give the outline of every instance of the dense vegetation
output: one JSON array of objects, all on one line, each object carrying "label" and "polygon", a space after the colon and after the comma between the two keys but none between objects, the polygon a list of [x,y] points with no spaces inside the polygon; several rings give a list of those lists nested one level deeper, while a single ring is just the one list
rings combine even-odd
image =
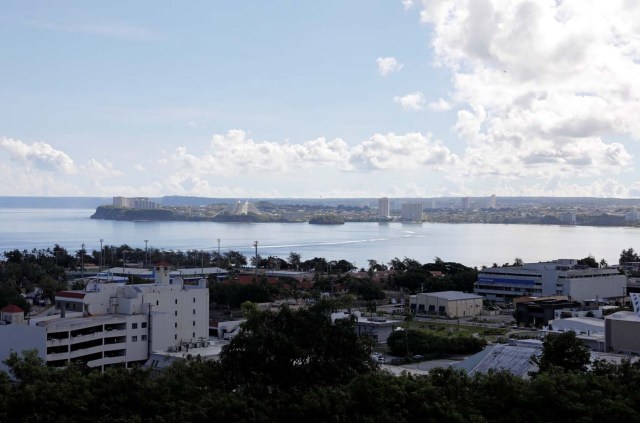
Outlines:
[{"label": "dense vegetation", "polygon": [[[277,421],[334,422],[477,422],[490,421],[565,422],[569,421],[596,422],[640,421],[640,365],[623,362],[620,366],[596,362],[588,372],[582,365],[575,369],[559,367],[551,354],[548,368],[526,381],[504,372],[468,376],[461,372],[449,369],[435,369],[428,376],[394,375],[378,370],[369,357],[367,340],[355,336],[351,319],[331,324],[328,314],[333,305],[324,303],[306,310],[294,311],[285,308],[276,313],[251,310],[245,328],[223,351],[219,362],[203,361],[196,358],[177,362],[160,373],[139,369],[111,369],[101,373],[74,366],[64,369],[47,368],[34,354],[14,355],[8,361],[17,383],[10,383],[7,375],[0,373],[0,421],[75,422],[272,422]],[[563,339],[556,347],[574,348],[571,340]]]},{"label": "dense vegetation", "polygon": [[409,329],[409,330],[400,330],[392,332],[387,341],[388,346],[392,355],[399,356],[412,355],[416,354],[428,356],[432,358],[453,354],[472,354],[481,351],[486,345],[486,341],[480,338],[472,336],[453,335],[451,336],[429,333],[418,330]]}]

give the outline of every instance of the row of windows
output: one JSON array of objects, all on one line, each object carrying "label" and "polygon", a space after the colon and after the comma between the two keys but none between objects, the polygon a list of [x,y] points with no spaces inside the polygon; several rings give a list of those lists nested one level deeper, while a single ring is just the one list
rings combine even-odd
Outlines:
[{"label": "row of windows", "polygon": [[[131,328],[133,329],[137,329],[138,327],[138,323],[132,323]],[[147,328],[147,322],[141,322],[141,328]]]},{"label": "row of windows", "polygon": [[[135,335],[131,337],[131,342],[136,342],[138,341],[138,337],[139,336]],[[147,335],[141,335],[141,341],[147,341]]]},{"label": "row of windows", "polygon": [[[174,299],[174,304],[177,305],[178,303],[178,299]],[[196,303],[196,298],[194,298],[196,297],[192,298],[192,302],[195,303]],[[159,300],[156,300],[156,306],[159,306]]]}]

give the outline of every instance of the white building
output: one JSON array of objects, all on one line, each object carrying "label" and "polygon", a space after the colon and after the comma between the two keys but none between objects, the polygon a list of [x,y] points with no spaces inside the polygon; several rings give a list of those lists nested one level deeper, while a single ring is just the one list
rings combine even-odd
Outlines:
[{"label": "white building", "polygon": [[389,198],[385,197],[378,199],[378,217],[381,217],[386,218],[390,216],[390,205]]},{"label": "white building", "polygon": [[618,298],[624,295],[626,286],[626,276],[620,274],[616,268],[591,268],[577,264],[577,259],[560,259],[555,261],[536,263],[526,263],[521,266],[487,268],[479,272],[477,281],[474,285],[474,292],[490,300],[501,301],[508,301],[521,296],[546,296],[563,295],[568,297],[573,301],[585,302],[591,300],[603,300],[609,298]]},{"label": "white building", "polygon": [[626,212],[624,218],[625,222],[635,223],[636,222],[640,221],[640,211],[635,210],[633,211]]},{"label": "white building", "polygon": [[576,223],[576,214],[572,212],[564,212],[559,215],[559,219],[562,224],[575,225]]},{"label": "white building", "polygon": [[[171,278],[168,265],[155,266],[155,282],[149,284],[127,285],[123,283],[109,283],[91,282],[84,291],[61,291],[55,296],[56,308],[61,314],[30,319],[29,327],[36,326],[44,329],[45,352],[46,362],[54,366],[64,366],[73,361],[81,361],[92,367],[104,367],[114,365],[128,366],[137,363],[144,363],[153,351],[176,350],[184,345],[203,345],[208,341],[209,311],[209,294],[205,279],[195,285],[188,285],[180,278]],[[7,344],[19,345],[20,331],[6,338]],[[37,348],[41,340],[35,337],[33,347]]]},{"label": "white building", "polygon": [[160,204],[152,201],[145,197],[135,197],[131,198],[127,197],[117,196],[113,197],[112,206],[119,207],[127,208],[144,209],[156,209],[160,208]]},{"label": "white building", "polygon": [[223,211],[223,213],[233,215],[245,215],[252,214],[261,215],[262,213],[251,203],[247,201],[243,202],[239,201],[238,202],[229,204]]},{"label": "white building", "polygon": [[495,195],[491,195],[488,200],[488,208],[491,209],[496,209],[496,195],[494,194]]},{"label": "white building", "polygon": [[475,316],[480,314],[482,310],[483,300],[482,296],[453,291],[444,291],[442,292],[420,293],[410,296],[410,307],[412,311],[421,314],[430,314],[455,318],[467,316]]},{"label": "white building", "polygon": [[403,203],[401,210],[401,218],[404,220],[416,222],[421,222],[423,218],[423,203]]},{"label": "white building", "polygon": [[471,201],[470,197],[463,197],[461,200],[461,208],[465,210],[467,210],[471,209]]}]

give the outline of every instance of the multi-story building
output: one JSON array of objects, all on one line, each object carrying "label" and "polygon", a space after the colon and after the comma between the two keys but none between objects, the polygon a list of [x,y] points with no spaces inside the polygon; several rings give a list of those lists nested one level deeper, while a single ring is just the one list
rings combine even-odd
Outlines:
[{"label": "multi-story building", "polygon": [[495,195],[491,195],[488,200],[488,208],[491,209],[496,209],[496,195],[494,194]]},{"label": "multi-story building", "polygon": [[401,213],[401,217],[403,220],[417,222],[421,222],[423,218],[423,203],[406,203],[402,204]]},{"label": "multi-story building", "polygon": [[113,198],[113,206],[118,207],[128,208],[143,209],[156,209],[160,208],[160,204],[152,201],[145,197],[135,197],[131,198],[119,196]]},{"label": "multi-story building", "polygon": [[[127,366],[137,363],[144,363],[152,351],[175,350],[183,346],[206,345],[209,331],[209,293],[204,279],[193,285],[185,284],[181,278],[171,278],[168,265],[155,266],[155,283],[131,285],[121,283],[102,283],[97,281],[89,283],[85,290],[63,291],[56,294],[55,301],[56,308],[60,314],[31,319],[29,325],[44,328],[45,348],[44,356],[47,364],[54,366],[64,366],[71,362],[80,361],[91,367],[103,368],[114,365]],[[10,344],[13,339],[5,339]]]},{"label": "multi-story building", "polygon": [[591,268],[578,264],[576,259],[560,259],[551,262],[531,263],[526,263],[521,266],[487,268],[479,272],[477,280],[474,285],[474,292],[490,300],[501,301],[508,301],[521,296],[542,296],[563,295],[574,301],[584,302],[589,300],[621,297],[625,294],[626,276],[620,274],[616,268]]},{"label": "multi-story building", "polygon": [[386,218],[390,216],[390,205],[389,198],[385,197],[378,199],[378,217]]},{"label": "multi-story building", "polygon": [[467,210],[471,209],[471,201],[470,197],[463,197],[461,200],[461,208],[465,210]]}]

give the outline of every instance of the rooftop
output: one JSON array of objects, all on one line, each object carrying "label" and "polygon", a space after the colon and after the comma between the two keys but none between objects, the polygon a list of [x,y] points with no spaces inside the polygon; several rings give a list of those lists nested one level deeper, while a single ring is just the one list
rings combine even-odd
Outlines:
[{"label": "rooftop", "polygon": [[0,311],[6,313],[24,313],[24,309],[23,311],[19,306],[12,304],[10,304],[6,306],[1,310]]},{"label": "rooftop", "polygon": [[435,297],[446,300],[450,301],[461,300],[478,299],[482,299],[483,297],[474,294],[470,294],[458,291],[444,291],[440,292],[436,292],[426,293],[424,295]]}]

